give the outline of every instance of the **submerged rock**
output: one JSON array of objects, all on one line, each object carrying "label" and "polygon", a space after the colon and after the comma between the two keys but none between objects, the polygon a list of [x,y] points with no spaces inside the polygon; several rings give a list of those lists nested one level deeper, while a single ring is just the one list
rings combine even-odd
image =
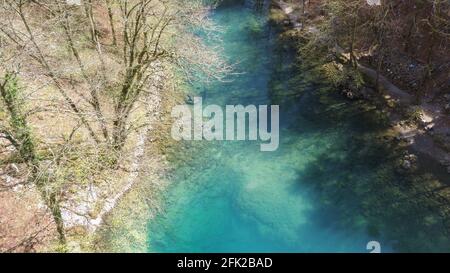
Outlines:
[{"label": "submerged rock", "polygon": [[403,160],[402,164],[402,168],[408,170],[410,170],[412,168],[412,164],[411,162],[407,160]]},{"label": "submerged rock", "polygon": [[400,164],[402,168],[402,169],[407,170],[411,170],[415,168],[416,167],[415,165],[417,161],[417,156],[413,154],[406,154],[401,160]]}]

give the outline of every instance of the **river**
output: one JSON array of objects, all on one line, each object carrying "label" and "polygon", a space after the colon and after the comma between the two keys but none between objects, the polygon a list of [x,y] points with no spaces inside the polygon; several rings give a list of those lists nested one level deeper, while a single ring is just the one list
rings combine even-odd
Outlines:
[{"label": "river", "polygon": [[[377,134],[387,125],[380,121],[380,112],[357,102],[348,101],[324,82],[314,81],[296,65],[296,51],[278,42],[278,29],[269,23],[268,0],[261,6],[243,1],[226,1],[211,13],[212,20],[223,29],[221,40],[224,54],[230,63],[236,63],[237,74],[230,76],[230,82],[196,86],[198,94],[203,97],[203,104],[238,105],[280,104],[280,148],[274,152],[261,152],[258,142],[196,142],[183,144],[192,145],[187,164],[179,163],[165,197],[164,211],[148,224],[148,252],[369,252],[366,248],[368,241],[379,241],[384,252],[396,250],[408,251],[426,240],[430,247],[442,247],[441,237],[426,234],[439,228],[432,226],[423,227],[420,220],[409,218],[410,210],[394,210],[395,205],[385,201],[398,196],[396,192],[375,192],[381,183],[393,184],[405,178],[394,171],[395,155],[389,155],[389,145],[377,143]],[[414,236],[415,244],[394,236],[402,232],[406,236]],[[411,222],[413,226],[401,227],[401,222]],[[423,215],[437,221],[437,215]],[[388,215],[381,215],[385,210],[393,211]],[[373,211],[370,217],[366,211]]]}]

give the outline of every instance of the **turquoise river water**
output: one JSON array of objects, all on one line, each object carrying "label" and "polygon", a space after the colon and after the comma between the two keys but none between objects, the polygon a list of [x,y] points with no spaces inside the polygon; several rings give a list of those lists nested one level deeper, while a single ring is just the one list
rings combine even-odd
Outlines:
[{"label": "turquoise river water", "polygon": [[[342,98],[324,83],[310,80],[296,65],[296,54],[291,48],[278,44],[278,29],[269,23],[268,2],[256,6],[252,1],[226,1],[210,14],[213,21],[224,29],[221,37],[225,56],[232,63],[237,63],[235,71],[242,72],[230,77],[232,81],[205,86],[197,86],[198,94],[202,95],[204,104],[239,105],[280,104],[280,148],[275,152],[261,152],[257,141],[184,143],[192,148],[188,164],[180,163],[165,197],[164,211],[149,223],[148,252],[369,252],[366,248],[367,243],[374,240],[380,242],[383,251],[409,251],[426,241],[428,249],[439,250],[443,239],[438,231],[437,216],[431,212],[418,219],[412,218],[410,209],[395,211],[394,204],[386,205],[373,189],[379,183],[393,183],[406,178],[393,172],[392,166],[395,156],[387,156],[387,145],[375,143],[365,146],[384,125],[377,121],[377,112]],[[421,225],[426,216],[432,224]],[[386,210],[393,211],[388,215],[381,214]],[[379,194],[387,197],[398,193]],[[409,223],[406,228],[400,223]]]}]

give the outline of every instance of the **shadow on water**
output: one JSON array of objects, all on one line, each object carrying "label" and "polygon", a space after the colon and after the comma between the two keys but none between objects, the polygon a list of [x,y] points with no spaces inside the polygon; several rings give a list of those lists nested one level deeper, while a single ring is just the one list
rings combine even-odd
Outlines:
[{"label": "shadow on water", "polygon": [[448,251],[450,243],[448,237],[445,209],[448,205],[447,201],[442,202],[438,197],[440,193],[449,187],[433,187],[432,181],[434,177],[421,173],[412,173],[404,174],[398,173],[398,157],[392,154],[392,150],[388,148],[386,143],[368,144],[371,139],[358,138],[349,140],[345,155],[342,155],[342,149],[334,148],[326,151],[317,157],[301,171],[301,180],[298,185],[299,192],[307,185],[312,189],[317,207],[313,213],[320,216],[309,216],[317,222],[319,226],[333,226],[344,229],[351,230],[362,227],[367,230],[370,237],[389,243],[396,251],[407,252],[437,252]]},{"label": "shadow on water", "polygon": [[[356,103],[346,104],[344,108],[323,113],[319,119],[319,126],[314,127],[325,135],[327,131],[341,131],[341,141],[324,150],[305,166],[299,170],[299,180],[294,190],[301,192],[307,187],[312,192],[311,197],[316,208],[309,217],[320,227],[332,226],[337,229],[352,230],[365,229],[370,237],[391,246],[394,251],[407,252],[448,252],[450,244],[448,229],[449,225],[448,202],[445,197],[449,192],[449,187],[438,183],[437,179],[423,169],[407,171],[402,169],[400,160],[407,151],[389,139],[385,139],[383,133],[386,128],[386,123],[376,109],[367,110]],[[303,114],[309,121],[313,118],[309,111]],[[321,107],[329,107],[329,101]],[[339,103],[339,98],[333,104]]]}]

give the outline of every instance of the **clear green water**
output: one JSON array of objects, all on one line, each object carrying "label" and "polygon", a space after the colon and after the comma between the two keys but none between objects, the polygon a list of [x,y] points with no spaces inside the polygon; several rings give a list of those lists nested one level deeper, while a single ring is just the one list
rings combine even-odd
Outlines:
[{"label": "clear green water", "polygon": [[[372,240],[381,241],[383,251],[391,251],[392,238],[386,240],[389,236],[385,222],[374,224],[361,211],[361,207],[370,207],[373,198],[372,189],[363,185],[381,180],[387,182],[398,179],[385,164],[389,165],[382,146],[364,148],[364,143],[381,125],[374,121],[372,112],[363,110],[336,96],[322,94],[328,88],[318,83],[312,83],[294,65],[294,53],[276,42],[277,34],[268,22],[267,9],[257,9],[248,1],[226,1],[226,5],[220,6],[211,16],[216,23],[224,28],[223,45],[226,57],[232,62],[238,62],[237,70],[245,73],[232,76],[232,82],[198,87],[198,92],[203,95],[204,104],[279,104],[281,112],[280,149],[272,153],[261,153],[257,142],[217,142],[185,143],[191,152],[177,168],[170,188],[165,197],[165,211],[149,223],[149,252],[368,252],[365,245]],[[403,213],[383,217],[395,223]],[[378,206],[385,201],[379,201],[375,211],[386,210]],[[414,233],[407,228],[403,231],[409,236]],[[355,188],[361,194],[354,197]]]}]

